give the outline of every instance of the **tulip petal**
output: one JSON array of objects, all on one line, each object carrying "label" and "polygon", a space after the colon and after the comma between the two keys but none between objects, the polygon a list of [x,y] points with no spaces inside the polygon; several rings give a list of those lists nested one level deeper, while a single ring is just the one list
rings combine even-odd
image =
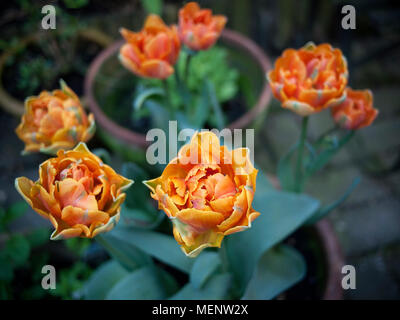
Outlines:
[{"label": "tulip petal", "polygon": [[161,79],[165,79],[169,77],[170,75],[174,73],[174,68],[167,62],[162,60],[154,59],[150,59],[152,60],[147,60],[143,62],[140,68],[141,74],[146,77]]},{"label": "tulip petal", "polygon": [[105,225],[100,225],[93,230],[92,237],[94,237],[99,234],[107,232],[111,230],[115,227],[118,222],[120,218],[120,215],[119,210],[115,215],[111,217]]},{"label": "tulip petal", "polygon": [[39,200],[35,198],[31,198],[31,190],[34,184],[34,182],[29,179],[25,177],[20,177],[15,179],[15,186],[18,192],[31,207],[44,218],[48,219],[49,215],[49,214],[46,209],[43,205]]},{"label": "tulip petal", "polygon": [[51,215],[60,216],[61,211],[60,206],[52,195],[49,194],[40,184],[36,183],[31,187],[30,194],[31,199],[37,199],[45,209],[47,213]]},{"label": "tulip petal", "polygon": [[235,202],[234,201],[233,211],[232,213],[228,218],[218,225],[218,229],[223,232],[233,227],[238,224],[238,223],[242,218],[242,217],[246,215],[248,210],[247,198],[246,197],[247,195],[245,190],[243,189],[239,196],[237,198]]},{"label": "tulip petal", "polygon": [[191,258],[194,258],[198,256],[205,248],[212,247],[216,247],[220,248],[224,235],[221,233],[212,232],[208,232],[198,236],[193,246],[188,246],[185,244],[181,245],[181,248],[185,255]]},{"label": "tulip petal", "polygon": [[61,215],[61,219],[67,223],[71,226],[77,225],[78,224],[82,224],[88,226],[95,222],[100,222],[105,224],[108,221],[109,217],[108,213],[102,211],[94,210],[83,210],[82,208],[70,206],[67,206],[63,208]]},{"label": "tulip petal", "polygon": [[168,56],[171,50],[171,43],[169,38],[167,34],[165,33],[160,33],[145,45],[144,51],[146,55],[149,59],[161,59],[161,60]]},{"label": "tulip petal", "polygon": [[230,197],[221,198],[211,201],[210,200],[210,205],[213,211],[215,211],[223,214],[226,219],[233,211],[234,203],[236,198],[232,196],[228,196]]},{"label": "tulip petal", "polygon": [[197,231],[202,232],[206,230],[214,228],[224,220],[223,214],[217,212],[211,211],[206,211],[194,209],[184,209],[177,212],[175,218],[179,219],[182,222],[188,225]]},{"label": "tulip petal", "polygon": [[149,32],[153,33],[157,33],[163,31],[164,31],[168,28],[167,27],[163,21],[158,15],[154,14],[149,14],[151,15],[148,15],[144,24],[144,29]]},{"label": "tulip petal", "polygon": [[252,222],[261,214],[258,212],[254,211],[250,213],[248,217],[245,217],[244,221],[241,225],[235,226],[230,229],[226,230],[224,233],[224,235],[229,235],[238,232],[244,231],[249,228],[251,228],[251,226]]},{"label": "tulip petal", "polygon": [[307,116],[312,114],[315,112],[313,107],[308,104],[307,103],[294,100],[288,100],[284,102],[283,101],[282,107],[285,108],[286,108],[302,116]]}]

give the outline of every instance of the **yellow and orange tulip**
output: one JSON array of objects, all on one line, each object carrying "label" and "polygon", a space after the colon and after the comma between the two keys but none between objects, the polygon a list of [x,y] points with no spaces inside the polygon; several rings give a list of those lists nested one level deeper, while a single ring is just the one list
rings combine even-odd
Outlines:
[{"label": "yellow and orange tulip", "polygon": [[188,2],[179,12],[179,35],[181,42],[191,49],[196,51],[201,50],[206,50],[215,44],[225,26],[227,19],[224,15],[212,15],[212,11],[209,9],[201,9],[199,5],[195,2]]},{"label": "yellow and orange tulip", "polygon": [[345,93],[348,77],[347,63],[340,49],[334,48],[328,44],[322,44],[317,46],[313,43],[309,43],[299,50],[291,49],[285,50],[275,63],[275,67],[267,75],[273,94],[281,103],[283,108],[287,108],[302,116],[307,116],[333,106],[338,105],[344,101],[346,97]]},{"label": "yellow and orange tulip", "polygon": [[179,55],[180,49],[180,42],[178,36],[177,27],[174,25],[170,27],[166,26],[160,17],[152,14],[148,16],[141,31],[136,33],[123,28],[120,31],[126,42],[120,49],[119,58],[123,66],[138,76],[150,78],[165,79],[175,72],[173,67]]},{"label": "yellow and orange tulip", "polygon": [[25,112],[19,125],[16,129],[16,134],[25,144],[24,154],[36,152],[42,152],[51,154],[55,154],[60,149],[70,150],[79,142],[87,142],[93,135],[95,131],[95,123],[93,114],[87,116],[76,94],[61,80],[61,90],[55,90],[52,92],[42,91],[39,96],[34,96],[30,97],[25,100]]},{"label": "yellow and orange tulip", "polygon": [[159,208],[163,210],[171,220],[173,224],[173,233],[176,240],[180,245],[185,254],[191,257],[196,257],[205,247],[220,247],[224,236],[250,228],[252,221],[260,214],[251,207],[256,187],[256,178],[257,172],[249,158],[248,149],[240,148],[230,151],[225,146],[221,146],[218,137],[212,132],[201,132],[194,135],[189,143],[181,148],[177,157],[168,164],[160,177],[143,183],[150,188],[152,198],[158,201]]},{"label": "yellow and orange tulip", "polygon": [[43,217],[50,220],[55,229],[51,236],[52,240],[65,239],[75,237],[82,237],[91,238],[101,233],[111,230],[120,219],[120,207],[126,196],[123,192],[134,182],[117,174],[112,168],[105,164],[95,155],[90,152],[84,143],[80,143],[75,149],[67,151],[59,150],[56,158],[51,158],[41,164],[39,170],[39,179],[35,182],[25,177],[20,177],[15,180],[16,189],[32,208]]},{"label": "yellow and orange tulip", "polygon": [[378,110],[373,108],[373,96],[371,90],[352,90],[349,86],[346,90],[346,100],[341,104],[332,108],[331,110],[333,119],[337,124],[343,128],[353,130],[359,129],[370,125],[374,121],[378,114]]}]

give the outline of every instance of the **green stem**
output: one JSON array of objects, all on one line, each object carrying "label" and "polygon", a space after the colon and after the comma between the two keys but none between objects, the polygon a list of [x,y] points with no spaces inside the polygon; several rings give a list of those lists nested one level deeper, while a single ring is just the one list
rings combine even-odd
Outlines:
[{"label": "green stem", "polygon": [[168,109],[168,110],[172,111],[173,107],[171,102],[171,98],[169,89],[168,84],[166,79],[163,79],[162,82],[163,88],[165,92],[166,100],[166,105]]},{"label": "green stem", "polygon": [[135,261],[131,260],[128,256],[123,254],[122,252],[117,249],[102,236],[104,235],[96,235],[95,239],[109,254],[111,256],[116,259],[120,262],[125,266],[127,266],[133,269],[136,268],[137,264]]},{"label": "green stem", "polygon": [[184,81],[187,86],[188,86],[188,78],[189,74],[190,64],[192,58],[192,54],[190,53],[189,52],[186,60],[186,62],[184,76]]},{"label": "green stem", "polygon": [[339,127],[340,126],[336,125],[335,126],[331,128],[323,133],[316,139],[315,144],[316,145],[317,145],[322,142],[325,138],[325,137],[329,135],[338,129]]},{"label": "green stem", "polygon": [[297,193],[300,193],[302,188],[301,184],[302,176],[303,157],[305,140],[306,140],[307,130],[308,120],[308,116],[304,116],[302,121],[301,134],[299,144],[297,162],[296,167],[295,186],[295,190],[293,190]]}]

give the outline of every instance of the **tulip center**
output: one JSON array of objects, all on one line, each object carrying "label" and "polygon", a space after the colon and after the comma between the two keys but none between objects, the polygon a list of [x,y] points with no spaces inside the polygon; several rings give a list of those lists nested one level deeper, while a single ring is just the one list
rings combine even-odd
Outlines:
[{"label": "tulip center", "polygon": [[102,188],[102,184],[98,177],[95,177],[86,165],[78,161],[72,163],[66,168],[61,171],[58,176],[56,182],[56,191],[62,207],[72,206],[87,210],[98,210],[98,201]]},{"label": "tulip center", "polygon": [[[238,191],[230,176],[221,172],[221,168],[217,166],[213,166],[197,165],[189,171],[185,178],[176,178],[178,177],[169,178],[168,194],[174,202],[179,208],[193,208],[201,210],[213,210],[216,201],[220,201],[222,199],[229,199],[226,204],[231,205],[233,202],[234,198]],[[234,208],[232,206],[227,211]]]}]

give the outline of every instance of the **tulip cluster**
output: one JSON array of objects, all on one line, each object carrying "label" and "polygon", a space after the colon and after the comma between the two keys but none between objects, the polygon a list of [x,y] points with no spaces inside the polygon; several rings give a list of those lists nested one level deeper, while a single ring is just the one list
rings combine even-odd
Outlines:
[{"label": "tulip cluster", "polygon": [[317,45],[309,43],[299,50],[288,49],[276,60],[274,69],[270,71],[267,75],[274,96],[281,102],[282,106],[302,116],[308,116],[331,107],[333,120],[340,126],[347,129],[359,129],[371,124],[379,113],[373,106],[372,94],[369,90],[361,91],[353,90],[347,86],[348,78],[347,62],[340,49],[334,48],[328,44]]},{"label": "tulip cluster", "polygon": [[[25,177],[18,177],[15,182],[16,189],[35,211],[51,221],[55,229],[50,239],[64,239],[74,237],[92,238],[113,228],[120,218],[121,206],[126,197],[125,190],[134,182],[118,174],[88,149],[85,143],[93,136],[95,128],[94,116],[85,112],[78,97],[65,83],[61,81],[61,89],[51,92],[43,91],[39,96],[29,97],[25,102],[25,112],[16,133],[25,144],[24,153],[43,152],[57,155],[40,164],[39,179],[35,182]],[[256,187],[256,177],[258,172],[250,161],[247,148],[229,150],[220,144],[218,137],[210,132],[201,132],[194,135],[189,143],[181,148],[177,157],[170,162],[159,177],[142,182],[150,189],[150,196],[158,202],[159,209],[163,210],[173,224],[173,234],[186,256],[195,257],[206,247],[220,247],[225,236],[248,229],[260,213],[252,208]],[[308,116],[329,108],[337,126],[353,131],[370,125],[379,113],[373,106],[372,93],[368,90],[354,90],[348,87],[348,70],[346,60],[341,51],[328,44],[317,45],[310,43],[298,50],[288,49],[277,60],[274,68],[267,75],[273,94],[284,107],[303,117],[303,130],[297,147],[299,151],[297,165],[295,191],[301,191],[303,168],[313,169],[313,163],[303,167],[302,160]],[[179,12],[179,25],[167,26],[158,15],[149,15],[141,31],[133,32],[124,28],[120,31],[126,42],[120,47],[119,58],[123,66],[138,76],[147,78],[166,79],[175,72],[174,68],[183,44],[192,51],[207,50],[216,43],[227,21],[226,17],[212,14],[210,9],[201,9],[197,3],[189,2]],[[328,158],[325,154],[315,167],[319,167]],[[333,153],[331,148],[328,155]]]},{"label": "tulip cluster", "polygon": [[[303,188],[305,179],[309,177],[312,173],[321,168],[330,158],[335,153],[350,140],[356,130],[370,125],[378,115],[378,111],[373,108],[373,97],[370,90],[354,90],[347,86],[348,82],[348,69],[346,60],[340,49],[334,48],[328,44],[315,45],[314,43],[309,43],[297,50],[293,49],[288,49],[283,52],[282,56],[277,59],[273,70],[269,71],[267,75],[273,94],[281,103],[282,107],[290,110],[303,117],[301,135],[296,147],[298,153],[293,186],[288,189],[297,192],[301,192]],[[308,116],[326,109],[330,109],[333,120],[336,124],[334,128],[326,131],[314,145],[307,145],[313,150],[315,160],[303,166],[303,155],[307,137]],[[351,131],[335,145],[331,145],[329,150],[317,150],[320,146],[319,142],[323,139],[338,128],[343,128]],[[319,151],[320,157],[315,157]]]},{"label": "tulip cluster", "polygon": [[141,31],[137,32],[133,32],[123,28],[120,31],[126,42],[120,49],[119,58],[123,66],[138,76],[148,78],[165,79],[174,73],[174,65],[177,61],[182,44],[186,45],[189,49],[196,51],[201,50],[206,50],[213,46],[219,37],[225,25],[227,20],[225,16],[217,15],[213,15],[210,9],[201,9],[197,3],[193,2],[188,2],[179,12],[179,25],[167,26],[159,16],[153,14],[148,16]]},{"label": "tulip cluster", "polygon": [[[124,192],[133,182],[117,173],[87,148],[85,143],[93,136],[95,128],[94,116],[86,114],[78,97],[65,83],[61,81],[61,89],[51,92],[43,91],[39,96],[28,98],[25,103],[26,109],[16,133],[25,144],[24,154],[40,151],[57,156],[40,164],[39,179],[35,182],[25,177],[18,177],[15,182],[16,189],[34,210],[52,223],[55,229],[51,236],[53,240],[80,237],[92,238],[101,233],[111,230],[120,219],[121,206],[126,196]],[[144,182],[152,191],[151,197],[159,201],[159,205],[173,221],[175,238],[187,255],[195,256],[204,248],[210,246],[220,246],[224,236],[250,227],[252,222],[259,214],[250,207],[254,196],[257,171],[250,162],[245,148],[231,151],[219,145],[219,140],[213,133],[195,134],[190,143],[182,148],[175,163],[171,162],[164,171],[161,177]],[[228,20],[223,16],[213,16],[210,9],[201,9],[197,3],[190,2],[179,11],[179,25],[167,26],[159,16],[152,14],[147,17],[142,30],[136,33],[121,27],[120,31],[126,42],[120,47],[119,58],[123,66],[138,76],[146,78],[166,79],[173,73],[182,45],[193,51],[206,50],[215,44]],[[195,164],[184,164],[184,159],[194,157],[190,150],[194,147],[207,158]],[[221,161],[209,157],[216,152]],[[239,163],[238,158],[245,160]]]}]

